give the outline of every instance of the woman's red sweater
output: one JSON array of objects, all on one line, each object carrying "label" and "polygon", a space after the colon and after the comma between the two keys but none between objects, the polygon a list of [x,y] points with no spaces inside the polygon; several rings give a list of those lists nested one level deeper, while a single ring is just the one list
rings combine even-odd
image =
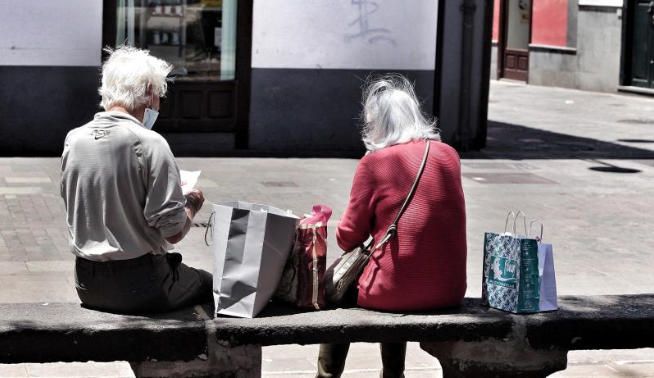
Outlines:
[{"label": "woman's red sweater", "polygon": [[[464,195],[462,188],[459,156],[456,151],[445,143],[431,141],[430,151],[425,170],[412,200],[398,223],[397,235],[381,249],[374,252],[369,263],[358,281],[358,305],[365,308],[392,311],[418,311],[460,305],[466,290],[466,227]],[[358,164],[353,182],[349,203],[339,224],[336,235],[339,246],[347,252],[361,245],[371,234],[376,242],[381,240],[400,208],[417,174],[424,151],[424,141],[416,141],[380,149],[364,156]]]}]

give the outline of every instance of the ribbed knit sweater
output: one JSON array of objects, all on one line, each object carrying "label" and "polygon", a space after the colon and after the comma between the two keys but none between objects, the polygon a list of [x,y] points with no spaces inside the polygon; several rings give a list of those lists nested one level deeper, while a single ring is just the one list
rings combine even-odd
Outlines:
[{"label": "ribbed knit sweater", "polygon": [[[381,249],[375,251],[358,282],[358,305],[365,308],[392,311],[419,311],[459,305],[466,291],[466,225],[464,197],[461,182],[460,162],[457,152],[445,143],[431,141],[430,151],[425,170],[412,200],[398,223],[397,235]],[[347,252],[361,245],[371,234],[376,242],[381,240],[400,208],[417,174],[424,151],[425,141],[416,141],[384,148],[368,154],[362,158],[356,169],[348,205],[338,227],[336,236],[339,246]]]}]

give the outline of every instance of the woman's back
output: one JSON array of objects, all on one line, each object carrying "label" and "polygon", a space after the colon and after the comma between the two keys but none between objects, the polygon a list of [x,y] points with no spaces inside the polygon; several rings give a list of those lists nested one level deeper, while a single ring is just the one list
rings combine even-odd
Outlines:
[{"label": "woman's back", "polygon": [[[363,307],[384,310],[397,311],[425,310],[458,305],[464,296],[466,288],[466,227],[464,198],[462,189],[459,158],[456,151],[444,143],[431,141],[431,149],[424,172],[414,196],[398,224],[397,235],[382,249],[375,252],[360,278],[358,304]],[[395,145],[378,150],[364,157],[357,168],[350,201],[337,232],[338,243],[344,250],[351,250],[363,241],[369,233],[377,241],[381,240],[400,208],[418,172],[425,146],[423,140]]]}]

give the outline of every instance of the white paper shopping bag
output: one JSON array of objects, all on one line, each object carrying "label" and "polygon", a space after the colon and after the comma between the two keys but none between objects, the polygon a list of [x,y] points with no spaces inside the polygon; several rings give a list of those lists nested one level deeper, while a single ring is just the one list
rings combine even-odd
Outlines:
[{"label": "white paper shopping bag", "polygon": [[284,266],[293,245],[298,218],[292,214],[271,206],[255,204],[240,201],[213,205],[211,226],[213,242],[211,246],[214,257],[214,281],[213,286],[216,314],[253,318],[264,308],[271,298],[280,280]]},{"label": "white paper shopping bag", "polygon": [[557,300],[557,292],[553,256],[553,251],[552,244],[542,243],[542,242],[538,244],[539,277],[540,279],[540,292],[539,311],[552,311],[558,309]]}]

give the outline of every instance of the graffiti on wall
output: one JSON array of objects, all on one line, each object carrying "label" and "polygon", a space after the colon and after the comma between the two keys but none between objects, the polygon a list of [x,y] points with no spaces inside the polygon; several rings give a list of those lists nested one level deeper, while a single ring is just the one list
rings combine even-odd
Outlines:
[{"label": "graffiti on wall", "polygon": [[375,22],[373,15],[381,9],[378,1],[370,0],[351,0],[351,4],[356,13],[356,18],[347,25],[353,32],[345,35],[345,41],[350,42],[353,40],[365,40],[368,44],[387,43],[395,47],[396,43],[392,36],[392,31],[386,28],[373,26]]}]

